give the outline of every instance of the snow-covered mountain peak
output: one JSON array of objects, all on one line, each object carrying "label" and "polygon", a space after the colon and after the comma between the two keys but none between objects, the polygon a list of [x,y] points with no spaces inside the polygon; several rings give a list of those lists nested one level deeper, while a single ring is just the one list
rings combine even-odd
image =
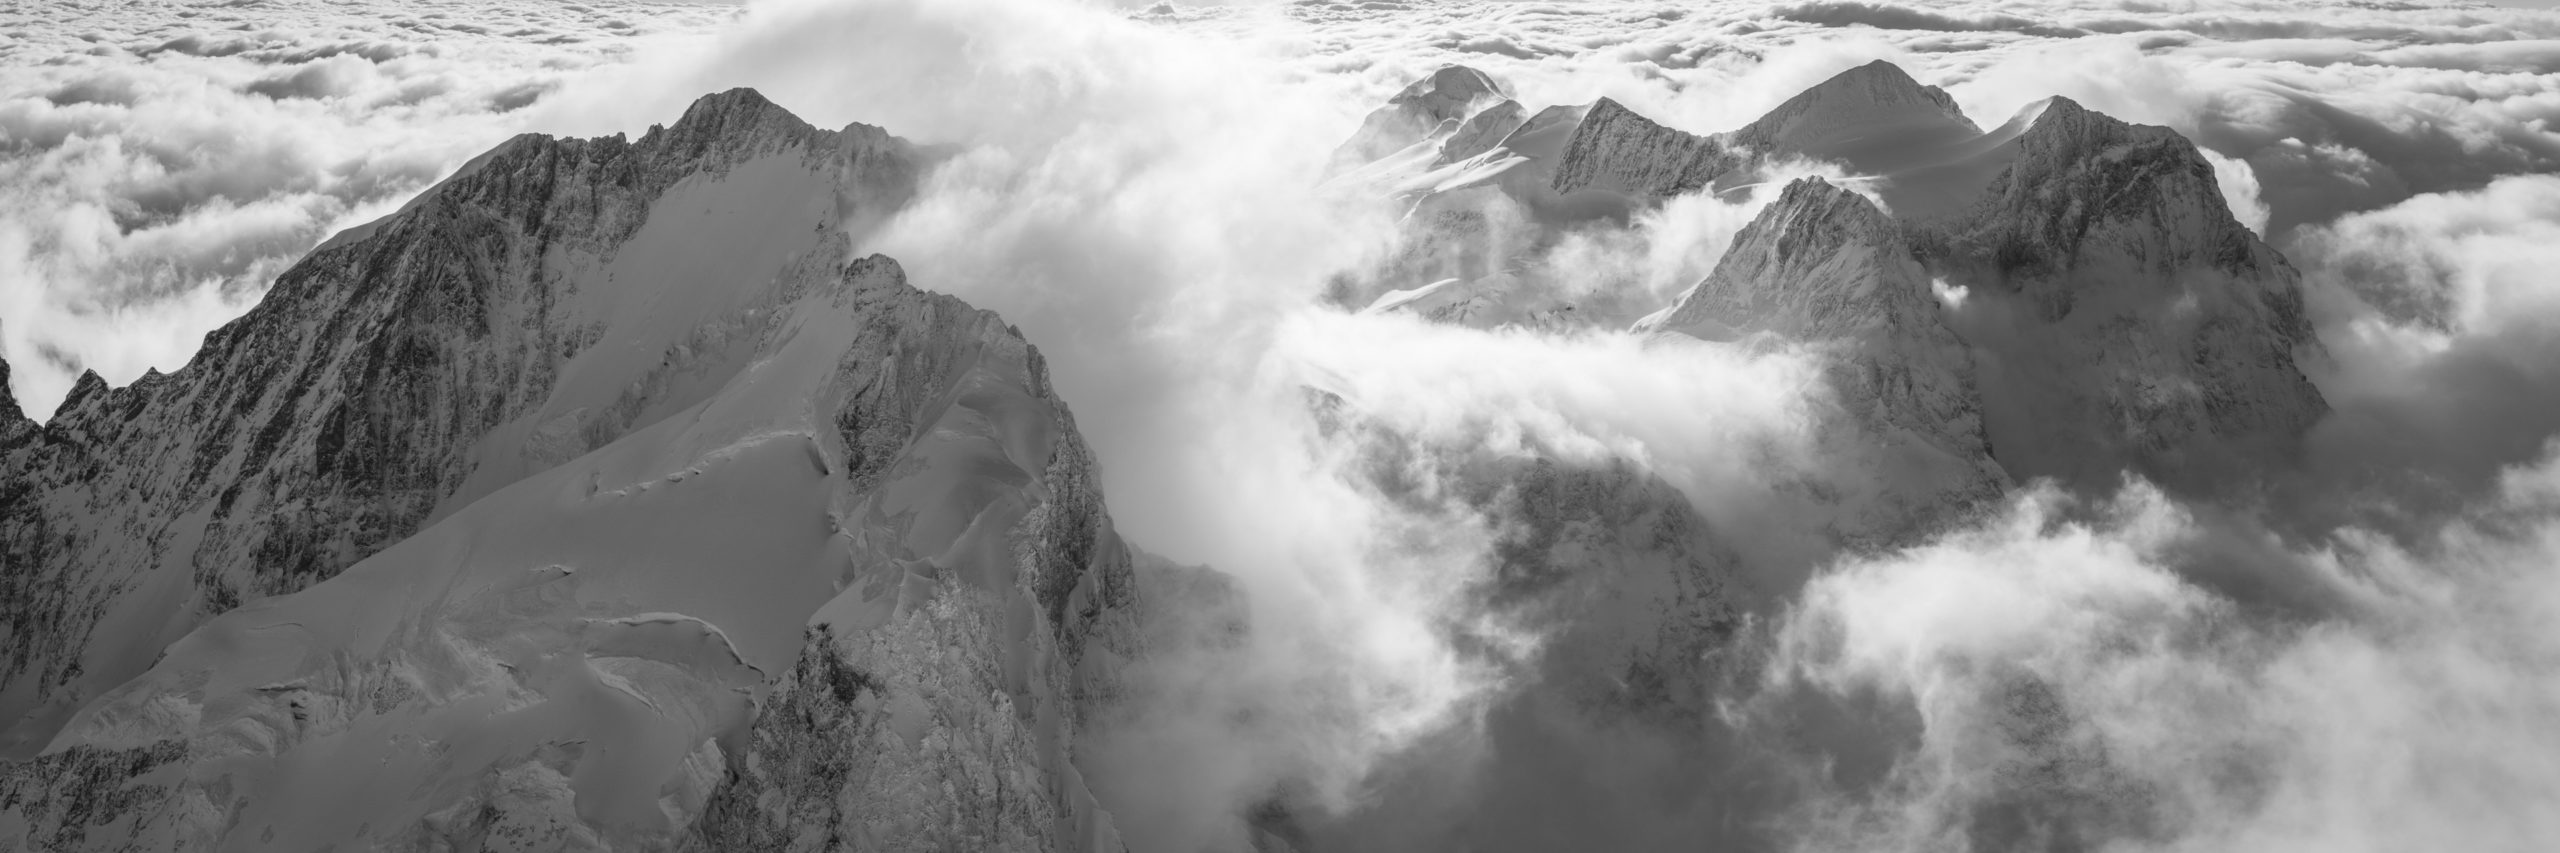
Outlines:
[{"label": "snow-covered mountain peak", "polygon": [[1847,541],[1893,540],[1996,496],[2006,482],[1983,437],[1970,350],[1943,321],[1931,279],[1892,218],[1866,198],[1816,176],[1796,179],[1740,233],[1713,271],[1647,327],[1716,341],[1770,335],[1827,353],[1826,381],[1844,416],[1826,430],[1822,440],[1842,456],[1861,459],[1859,467],[1887,472],[1888,485],[1853,503],[1863,508],[1831,525]]},{"label": "snow-covered mountain peak", "polygon": [[[2014,143],[2019,154],[2012,164],[2013,181],[2030,182],[2093,160],[2121,162],[2139,154],[2204,162],[2190,141],[2170,128],[2148,125],[2135,125],[2090,109],[2065,96],[2054,96],[2027,108],[2036,115]],[[2152,153],[2135,149],[2161,149]]]},{"label": "snow-covered mountain peak", "polygon": [[678,132],[716,133],[726,130],[737,136],[750,136],[755,126],[768,123],[807,128],[808,124],[786,109],[774,103],[752,87],[737,87],[728,90],[706,94],[696,99],[672,126]]},{"label": "snow-covered mountain peak", "polygon": [[1479,102],[1505,97],[1502,88],[1490,75],[1468,66],[1452,64],[1437,69],[1428,77],[1411,84],[1390,101],[1390,105],[1407,106],[1439,119],[1461,117]]},{"label": "snow-covered mountain peak", "polygon": [[673,157],[689,157],[765,150],[780,144],[807,144],[820,140],[822,132],[751,88],[740,87],[698,98],[672,126],[653,126],[639,143],[656,145]]},{"label": "snow-covered mountain peak", "polygon": [[[1506,100],[1501,86],[1486,73],[1463,65],[1447,65],[1412,83],[1364,118],[1363,124],[1334,154],[1336,169],[1346,169],[1371,163],[1423,142],[1446,138],[1477,113]],[[1518,124],[1515,119],[1492,129],[1479,129],[1472,135],[1484,137],[1485,147]],[[1519,112],[1516,103],[1510,112]]]},{"label": "snow-covered mountain peak", "polygon": [[1807,176],[1792,180],[1782,192],[1774,207],[1785,212],[1791,231],[1808,226],[1838,230],[1851,237],[1866,240],[1898,239],[1899,228],[1890,216],[1868,199],[1819,176]]},{"label": "snow-covered mountain peak", "polygon": [[2175,490],[2206,493],[2246,487],[2255,470],[2291,457],[2301,436],[2327,411],[2325,400],[2296,366],[2295,351],[2316,346],[2296,271],[2231,214],[2210,164],[2192,142],[2169,128],[2129,124],[2061,97],[2030,107],[2032,121],[2006,147],[2006,164],[1969,205],[1919,222],[1913,231],[1941,273],[1977,295],[1965,335],[1985,348],[1983,380],[1988,431],[2004,465],[2017,477],[2051,476],[2076,485],[2105,489],[2128,466]]},{"label": "snow-covered mountain peak", "polygon": [[2211,165],[2189,139],[2167,127],[2131,124],[2088,108],[2059,96],[2029,108],[2037,115],[2010,146],[2006,168],[1989,182],[1969,208],[1951,222],[1935,225],[1986,256],[2005,274],[2052,272],[2075,265],[2082,240],[2106,220],[2140,232],[2140,263],[2151,269],[2207,268],[2248,275],[2283,263],[2230,212]]},{"label": "snow-covered mountain peak", "polygon": [[1713,272],[1670,310],[1647,323],[1651,327],[1714,339],[1765,330],[1792,337],[1832,338],[1905,323],[1936,323],[1927,283],[1893,219],[1867,199],[1817,176],[1794,179],[1773,202],[1740,232]]},{"label": "snow-covered mountain peak", "polygon": [[59,419],[70,413],[86,410],[101,404],[112,391],[108,383],[94,370],[83,370],[57,409],[55,417]]},{"label": "snow-covered mountain peak", "polygon": [[1907,147],[1956,133],[1972,134],[1980,131],[1942,88],[1923,85],[1892,62],[1879,60],[1842,72],[1802,92],[1730,136],[1738,142],[1811,156],[1830,157],[1858,148],[1858,142]]}]

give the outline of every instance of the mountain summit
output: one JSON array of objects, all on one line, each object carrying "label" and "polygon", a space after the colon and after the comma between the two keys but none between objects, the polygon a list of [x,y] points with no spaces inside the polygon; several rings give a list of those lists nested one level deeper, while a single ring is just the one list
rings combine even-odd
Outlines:
[{"label": "mountain summit", "polygon": [[2296,364],[2296,354],[2317,350],[2297,271],[2230,213],[2209,163],[2190,141],[2168,128],[2127,124],[2060,97],[2040,105],[2028,129],[2010,144],[2007,165],[1961,213],[1920,222],[1921,245],[1947,277],[1985,298],[1967,332],[1985,350],[1986,398],[1994,442],[2013,473],[2102,487],[2124,465],[2171,485],[2212,492],[2237,486],[2271,463],[2291,459],[2303,434],[2327,412],[2326,403]]},{"label": "mountain summit", "polygon": [[1824,440],[1829,454],[1842,459],[1864,458],[1854,479],[1882,481],[1888,488],[1847,502],[1859,515],[1834,523],[1844,539],[1873,542],[1905,539],[1995,500],[2009,485],[1985,437],[1972,352],[1948,325],[1930,275],[1904,236],[1903,227],[1866,198],[1815,177],[1790,182],[1778,199],[1741,231],[1712,273],[1665,312],[1643,322],[1642,327],[1714,340],[1764,335],[1820,347],[1827,357],[1826,384],[1846,417]]},{"label": "mountain summit", "polygon": [[[1506,99],[1499,86],[1488,74],[1463,65],[1448,65],[1407,87],[1365,118],[1359,130],[1336,151],[1334,158],[1339,167],[1347,167],[1372,162],[1435,135],[1455,131],[1457,125],[1486,105]],[[1470,134],[1498,138],[1500,132]]]},{"label": "mountain summit", "polygon": [[1763,153],[1842,161],[1858,171],[1888,172],[1897,161],[1950,140],[1979,134],[1981,129],[1966,117],[1950,95],[1938,87],[1922,85],[1896,64],[1879,60],[1840,73],[1791,98],[1752,123],[1726,135],[1727,144]]}]

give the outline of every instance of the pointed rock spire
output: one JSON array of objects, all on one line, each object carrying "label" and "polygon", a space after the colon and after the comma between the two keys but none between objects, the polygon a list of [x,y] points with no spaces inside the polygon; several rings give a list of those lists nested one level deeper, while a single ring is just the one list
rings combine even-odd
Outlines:
[{"label": "pointed rock spire", "polygon": [[55,414],[56,419],[78,412],[103,399],[111,390],[109,384],[94,370],[84,370],[76,380],[72,388],[58,407]]},{"label": "pointed rock spire", "polygon": [[757,89],[739,87],[699,97],[669,130],[684,135],[722,134],[746,135],[769,125],[797,128],[809,128],[807,123],[762,95]]},{"label": "pointed rock spire", "polygon": [[1926,298],[1925,278],[1920,285],[1882,280],[1921,278],[1898,232],[1898,226],[1870,201],[1816,176],[1793,180],[1776,200],[1740,232],[1714,272],[1662,319],[1662,328],[1697,333],[1719,324],[1741,331],[1773,331],[1792,337],[1831,337],[1856,333],[1868,327],[1895,322]]}]

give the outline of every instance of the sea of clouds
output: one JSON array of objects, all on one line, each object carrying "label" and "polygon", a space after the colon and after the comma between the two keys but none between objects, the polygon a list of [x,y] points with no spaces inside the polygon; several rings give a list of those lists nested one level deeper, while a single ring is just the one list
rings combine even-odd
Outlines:
[{"label": "sea of clouds", "polygon": [[[2302,268],[2323,346],[2302,357],[2333,409],[2304,463],[2263,506],[2191,506],[2135,480],[2106,495],[2027,485],[1989,516],[1901,550],[1819,555],[1741,646],[1754,680],[1719,698],[1717,727],[1782,743],[1809,702],[1874,710],[1847,735],[1882,756],[1871,773],[1807,766],[1775,806],[1728,809],[1776,847],[1923,850],[1991,845],[2182,850],[2532,849],[2560,827],[2560,487],[2560,89],[2560,13],[2484,6],[2214,2],[1338,2],[1101,5],[1049,0],[899,0],[346,6],[254,1],[0,11],[0,327],[17,399],[40,420],[84,369],[118,383],[183,365],[203,333],[252,306],[268,280],[326,234],[386,212],[512,132],[629,133],[672,119],[700,93],[749,84],[821,127],[858,121],[955,148],[914,206],[859,248],[897,256],[919,283],[1002,313],[1040,347],[1101,460],[1115,518],[1141,547],[1233,575],[1249,595],[1254,632],[1245,647],[1177,655],[1148,677],[1157,702],[1088,761],[1134,843],[1175,851],[1236,842],[1270,802],[1355,825],[1423,761],[1450,761],[1540,651],[1540,630],[1480,606],[1505,524],[1429,456],[1381,478],[1375,450],[1311,415],[1308,388],[1348,401],[1385,432],[1464,455],[1632,464],[1670,485],[1752,554],[1800,554],[1812,533],[1751,512],[1784,480],[1832,472],[1810,439],[1825,410],[1817,352],[1683,344],[1612,331],[1478,330],[1344,311],[1327,298],[1332,277],[1387,254],[1400,209],[1322,188],[1324,159],[1372,106],[1445,62],[1485,69],[1531,107],[1611,97],[1672,126],[1703,133],[1738,126],[1831,73],[1883,57],[1946,89],[1985,126],[2051,94],[2188,135],[2207,151],[2236,214]],[[1681,198],[1620,228],[1571,235],[1548,260],[1571,282],[1665,303],[1702,275],[1770,194]],[[1717,808],[1697,794],[1655,793],[1672,838]],[[1572,784],[1602,786],[1629,755],[1593,755]],[[1640,845],[1664,836],[1621,825],[1600,839]],[[1839,762],[1837,745],[1776,760]],[[1470,837],[1483,850],[1533,840]]]}]

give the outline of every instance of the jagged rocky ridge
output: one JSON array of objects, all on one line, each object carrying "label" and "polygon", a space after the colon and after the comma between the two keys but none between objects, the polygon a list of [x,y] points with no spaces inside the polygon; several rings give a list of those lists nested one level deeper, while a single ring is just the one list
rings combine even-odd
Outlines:
[{"label": "jagged rocky ridge", "polygon": [[[1585,215],[1746,184],[1788,158],[1828,161],[1852,173],[1846,184],[1885,203],[1794,185],[1739,236],[1711,277],[1645,324],[1712,337],[1766,331],[1794,340],[1834,345],[1849,325],[1871,326],[1832,383],[1852,408],[1870,408],[1880,387],[1918,389],[1882,425],[1962,455],[1983,447],[2012,480],[2052,477],[2076,486],[2105,489],[2126,468],[2190,493],[2236,495],[2288,461],[2327,406],[2294,361],[2315,349],[2295,270],[2232,215],[2201,152],[2171,129],[2128,125],[2055,97],[1986,132],[1964,115],[1948,94],[1881,60],[1837,74],[1736,131],[1701,136],[1663,126],[1605,98],[1543,137],[1563,144],[1522,153],[1497,145],[1474,157],[1508,166],[1429,185],[1408,220],[1401,253],[1375,273],[1378,306],[1464,322],[1549,323],[1581,306],[1522,294],[1520,267]],[[1902,352],[1880,361],[1856,353]]]},{"label": "jagged rocky ridge", "polygon": [[1560,194],[1595,188],[1649,200],[1729,185],[1768,159],[1787,157],[1837,161],[1866,173],[1887,172],[1948,143],[1981,133],[1942,88],[1922,85],[1893,63],[1880,60],[1842,72],[1795,96],[1748,125],[1730,132],[1700,136],[1660,125],[1605,97],[1593,105],[1567,144],[1554,170],[1551,188]]},{"label": "jagged rocky ridge", "polygon": [[746,89],[703,98],[678,123],[635,140],[520,137],[483,156],[400,212],[332,240],[284,276],[260,308],[213,335],[190,367],[115,390],[86,379],[50,425],[5,421],[11,669],[18,751],[42,756],[0,765],[0,845],[50,850],[359,845],[452,849],[675,848],[1118,849],[1115,831],[1071,763],[1077,732],[1139,645],[1137,583],[1094,483],[1093,465],[1036,352],[997,317],[913,287],[885,257],[844,264],[844,240],[905,202],[929,155],[872,128],[819,132]]}]

